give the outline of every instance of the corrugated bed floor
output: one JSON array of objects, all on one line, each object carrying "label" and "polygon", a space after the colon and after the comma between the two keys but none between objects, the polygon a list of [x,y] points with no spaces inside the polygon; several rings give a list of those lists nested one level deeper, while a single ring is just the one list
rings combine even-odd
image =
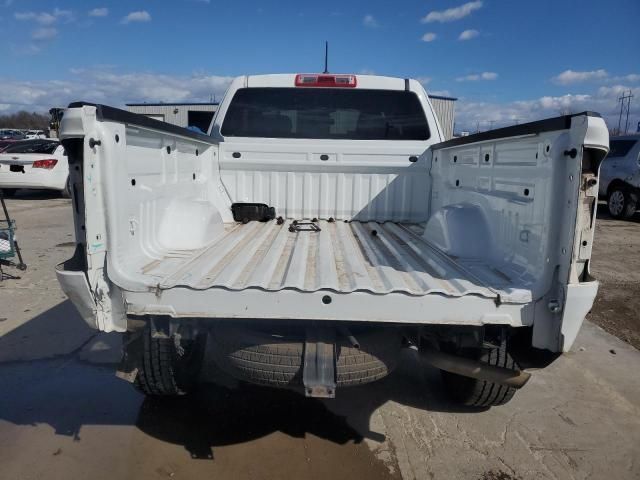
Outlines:
[{"label": "corrugated bed floor", "polygon": [[196,289],[205,289],[216,287],[237,290],[256,288],[273,291],[284,289],[294,289],[302,291],[332,290],[338,292],[365,291],[378,294],[400,292],[415,295],[438,293],[454,296],[469,294],[496,297],[502,287],[508,286],[510,280],[504,273],[478,262],[468,266],[461,265],[421,238],[419,226],[395,223],[318,221],[320,231],[289,232],[290,220],[279,226],[275,221],[228,225],[225,235],[206,247],[195,252],[175,252],[145,266],[141,273],[154,277],[154,283],[161,288],[184,286]]}]

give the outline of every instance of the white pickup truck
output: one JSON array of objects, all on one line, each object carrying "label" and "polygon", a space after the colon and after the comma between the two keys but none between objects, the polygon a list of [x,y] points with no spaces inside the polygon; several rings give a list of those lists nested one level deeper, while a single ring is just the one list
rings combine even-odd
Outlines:
[{"label": "white pickup truck", "polygon": [[608,150],[608,131],[600,115],[589,112],[554,118],[445,141],[426,92],[416,80],[365,75],[287,74],[238,77],[230,86],[206,135],[103,105],[73,103],[64,114],[60,135],[69,158],[77,247],[73,258],[57,267],[59,283],[87,322],[95,329],[126,334],[123,359],[118,373],[149,395],[178,395],[191,391],[206,349],[222,370],[244,381],[301,390],[308,396],[333,397],[338,387],[363,384],[383,377],[394,369],[402,347],[416,349],[425,361],[443,370],[443,388],[457,402],[481,408],[505,403],[530,378],[526,368],[539,367],[570,348],[595,297],[598,283],[589,274],[600,164]]}]

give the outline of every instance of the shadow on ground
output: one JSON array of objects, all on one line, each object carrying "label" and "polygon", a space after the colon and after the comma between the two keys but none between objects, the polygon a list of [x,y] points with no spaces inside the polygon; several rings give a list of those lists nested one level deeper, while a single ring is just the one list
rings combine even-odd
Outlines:
[{"label": "shadow on ground", "polygon": [[26,200],[44,200],[57,199],[62,198],[61,193],[57,191],[53,190],[24,189],[20,189],[15,192],[12,196],[5,196],[5,199]]},{"label": "shadow on ground", "polygon": [[[266,388],[240,383],[232,388],[204,381],[192,396],[176,398],[145,398],[129,384],[115,377],[114,373],[119,356],[120,336],[116,334],[97,334],[86,326],[69,301],[65,301],[0,338],[0,419],[19,425],[49,425],[57,434],[71,436],[80,441],[84,425],[136,425],[141,431],[164,442],[184,446],[194,458],[213,458],[214,447],[246,443],[279,431],[294,438],[303,438],[308,434],[339,444],[360,443],[366,437],[382,442],[384,435],[369,430],[371,414],[380,406],[390,400],[406,405],[433,411],[469,411],[452,408],[440,395],[440,378],[438,372],[421,364],[418,358],[407,351],[397,371],[382,381],[365,386],[340,390],[335,400],[308,399],[293,391]],[[219,371],[204,372],[204,378],[216,381]]]}]

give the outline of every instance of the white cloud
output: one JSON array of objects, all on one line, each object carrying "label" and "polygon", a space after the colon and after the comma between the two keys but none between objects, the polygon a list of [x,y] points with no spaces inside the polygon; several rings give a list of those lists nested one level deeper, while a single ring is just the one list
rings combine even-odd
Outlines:
[{"label": "white cloud", "polygon": [[432,78],[431,77],[421,76],[422,77],[418,76],[420,77],[415,77],[415,81],[416,80],[424,86],[428,85],[432,80]]},{"label": "white cloud", "polygon": [[104,17],[108,16],[109,12],[108,8],[104,7],[100,7],[102,8],[95,8],[91,10],[88,12],[88,16],[93,17]]},{"label": "white cloud", "polygon": [[62,10],[58,8],[55,8],[53,14],[56,18],[61,19],[68,22],[73,20],[74,18],[73,12],[69,10]]},{"label": "white cloud", "polygon": [[370,28],[377,28],[379,25],[377,21],[373,15],[369,14],[368,14],[364,16],[363,21],[363,25]]},{"label": "white cloud", "polygon": [[484,72],[477,74],[472,74],[464,76],[458,77],[457,76],[456,81],[460,82],[469,81],[494,80],[498,78],[498,74],[494,72]]},{"label": "white cloud", "polygon": [[151,15],[147,11],[143,10],[144,11],[135,11],[130,13],[123,18],[120,23],[125,24],[136,22],[147,22],[151,21]]},{"label": "white cloud", "polygon": [[599,69],[590,71],[574,71],[569,69],[552,78],[552,82],[561,85],[567,85],[579,83],[596,82],[606,84],[626,83],[635,84],[640,83],[640,74],[633,73],[624,75],[613,76],[603,69]]},{"label": "white cloud", "polygon": [[463,41],[472,39],[478,36],[479,35],[479,31],[474,29],[467,29],[469,30],[465,30],[459,35],[458,40],[459,40]]},{"label": "white cloud", "polygon": [[17,12],[13,15],[17,20],[24,21],[34,21],[42,25],[50,25],[56,22],[57,18],[53,15],[44,11],[39,13],[35,12]]},{"label": "white cloud", "polygon": [[24,44],[26,43],[21,43],[17,45],[13,44],[10,44],[10,48],[13,54],[22,56],[25,55],[34,55],[38,54],[43,50],[40,46],[33,43]]},{"label": "white cloud", "polygon": [[441,11],[432,11],[420,20],[423,23],[439,22],[442,23],[449,22],[461,19],[471,14],[472,12],[481,8],[483,4],[483,2],[479,0],[466,3],[458,7],[451,8]]},{"label": "white cloud", "polygon": [[452,97],[452,95],[450,91],[448,90],[435,90],[431,91],[431,90],[427,92],[430,95],[435,96]]},{"label": "white cloud", "polygon": [[636,83],[640,82],[640,74],[629,74],[622,76],[618,77],[614,77],[615,82],[616,81],[620,81],[632,83]]},{"label": "white cloud", "polygon": [[14,19],[22,21],[35,21],[35,22],[45,26],[51,25],[55,23],[59,20],[62,20],[68,22],[73,20],[73,12],[69,10],[62,10],[56,7],[51,13],[47,12],[35,12],[31,11],[14,13]]},{"label": "white cloud", "polygon": [[437,38],[437,36],[435,33],[429,32],[427,33],[425,33],[422,37],[422,41],[427,42],[431,42]]},{"label": "white cloud", "polygon": [[[489,129],[491,120],[495,128],[552,117],[564,114],[577,113],[584,111],[596,111],[602,115],[609,128],[616,128],[620,109],[617,100],[621,93],[631,91],[636,96],[640,96],[640,87],[630,87],[626,85],[616,85],[612,86],[602,86],[592,93],[567,94],[558,96],[545,96],[531,100],[523,100],[505,103],[459,100],[456,105],[456,117],[457,131],[475,131],[478,122],[481,130]],[[634,129],[640,119],[640,115],[632,109],[629,124]],[[625,121],[623,117],[623,129]]]},{"label": "white cloud", "polygon": [[58,33],[58,29],[51,27],[44,27],[36,29],[32,32],[31,37],[34,40],[50,40],[56,37]]},{"label": "white cloud", "polygon": [[97,103],[103,103],[123,108],[127,102],[208,102],[211,95],[221,98],[232,79],[231,77],[201,74],[190,76],[161,75],[150,73],[117,73],[111,68],[81,68],[72,70],[70,80],[14,81],[0,78],[0,103],[10,105],[7,109],[13,111],[24,109],[31,111],[47,112],[49,108],[56,106],[65,106],[73,101],[84,100]]},{"label": "white cloud", "polygon": [[[621,85],[615,85],[611,86],[603,86],[598,88],[597,93],[599,96],[615,98],[617,102],[619,96],[624,93],[628,93],[628,91],[634,89],[627,86]],[[617,111],[619,111],[619,107],[616,107]]]},{"label": "white cloud", "polygon": [[552,78],[553,82],[562,85],[566,85],[570,84],[604,79],[608,77],[608,73],[604,69],[600,69],[591,71],[574,71],[569,69]]}]

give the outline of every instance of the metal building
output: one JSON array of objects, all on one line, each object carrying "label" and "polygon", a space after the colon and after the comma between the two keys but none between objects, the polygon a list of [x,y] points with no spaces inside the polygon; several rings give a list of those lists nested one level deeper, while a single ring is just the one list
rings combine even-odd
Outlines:
[{"label": "metal building", "polygon": [[[141,114],[182,127],[194,126],[206,133],[214,114],[218,107],[218,103],[131,103],[127,105],[129,112]],[[442,128],[446,140],[453,138],[455,104],[456,98],[434,95],[429,95],[433,108]]]},{"label": "metal building", "polygon": [[442,128],[446,140],[453,138],[455,117],[455,102],[457,98],[434,95],[428,95],[436,115]]},{"label": "metal building", "polygon": [[183,127],[196,126],[202,131],[206,133],[219,103],[131,103],[126,105],[129,111],[133,113],[143,114],[152,118]]}]

